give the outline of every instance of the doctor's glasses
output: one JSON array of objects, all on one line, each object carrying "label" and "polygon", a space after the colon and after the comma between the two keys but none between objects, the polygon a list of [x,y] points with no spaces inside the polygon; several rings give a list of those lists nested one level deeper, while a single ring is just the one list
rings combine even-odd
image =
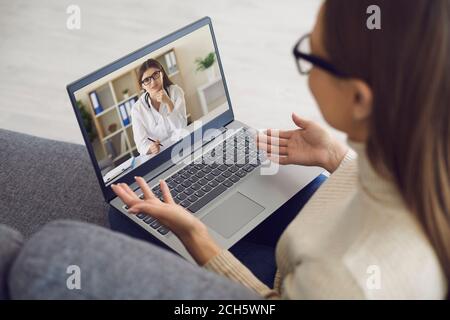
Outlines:
[{"label": "doctor's glasses", "polygon": [[144,85],[149,85],[153,79],[154,82],[155,81],[160,78],[160,75],[161,71],[159,70],[157,71],[156,71],[150,76],[145,78],[140,82]]}]

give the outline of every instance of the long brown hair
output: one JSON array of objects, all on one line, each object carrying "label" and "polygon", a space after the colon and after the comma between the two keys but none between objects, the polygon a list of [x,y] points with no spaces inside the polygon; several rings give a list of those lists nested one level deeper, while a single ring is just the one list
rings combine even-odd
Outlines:
[{"label": "long brown hair", "polygon": [[163,74],[163,81],[164,89],[169,95],[169,87],[173,84],[171,80],[169,79],[165,70],[163,67],[157,60],[153,59],[148,59],[139,67],[138,72],[138,79],[141,86],[141,84],[142,78],[144,74],[148,69],[153,68],[160,70]]},{"label": "long brown hair", "polygon": [[[324,44],[330,60],[335,66],[353,76],[367,82],[373,91],[374,103],[369,125],[369,136],[367,144],[367,153],[372,164],[380,173],[386,170],[393,178],[406,204],[420,223],[439,259],[447,278],[447,286],[450,286],[450,0],[326,0],[324,11]],[[381,10],[381,30],[369,30],[366,25],[369,16],[366,12],[369,5],[378,5]]]}]

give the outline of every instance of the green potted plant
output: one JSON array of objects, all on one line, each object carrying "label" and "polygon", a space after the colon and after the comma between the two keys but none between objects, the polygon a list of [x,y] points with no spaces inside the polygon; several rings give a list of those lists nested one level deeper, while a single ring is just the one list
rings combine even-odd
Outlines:
[{"label": "green potted plant", "polygon": [[215,69],[213,66],[216,60],[215,54],[214,52],[210,52],[205,58],[197,58],[195,61],[196,65],[197,63],[197,67],[196,71],[207,71],[207,75],[210,82],[216,78]]},{"label": "green potted plant", "polygon": [[125,89],[122,91],[123,97],[124,99],[128,99],[129,97],[129,89]]},{"label": "green potted plant", "polygon": [[81,116],[83,120],[83,124],[88,134],[89,140],[92,142],[96,137],[96,133],[94,129],[94,126],[92,122],[92,118],[91,114],[87,111],[85,106],[82,101],[78,100],[77,101],[77,105],[80,111]]}]

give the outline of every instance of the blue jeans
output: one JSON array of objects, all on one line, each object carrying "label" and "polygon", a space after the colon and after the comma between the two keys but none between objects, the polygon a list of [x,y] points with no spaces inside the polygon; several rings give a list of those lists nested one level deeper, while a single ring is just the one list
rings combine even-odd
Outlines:
[{"label": "blue jeans", "polygon": [[[263,282],[270,287],[273,287],[273,282],[276,271],[275,250],[276,245],[282,233],[314,193],[327,178],[323,174],[319,176],[295,195],[261,224],[232,247],[229,249],[233,254]],[[112,230],[118,231],[139,239],[148,241],[159,246],[169,249],[168,247],[113,208],[110,208],[109,215],[110,226]]]}]

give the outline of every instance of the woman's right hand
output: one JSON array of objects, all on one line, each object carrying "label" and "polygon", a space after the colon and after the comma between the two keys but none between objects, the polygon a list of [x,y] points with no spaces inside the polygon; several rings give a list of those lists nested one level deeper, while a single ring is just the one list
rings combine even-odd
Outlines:
[{"label": "woman's right hand", "polygon": [[160,149],[160,142],[161,141],[157,140],[156,141],[151,143],[148,151],[148,154],[154,154],[159,153]]},{"label": "woman's right hand", "polygon": [[323,128],[317,123],[303,119],[293,113],[292,117],[293,121],[299,128],[294,130],[286,131],[281,131],[268,129],[263,133],[258,135],[258,148],[267,152],[268,158],[272,161],[282,164],[293,164],[309,166],[317,166],[322,167],[331,173],[335,171],[343,159],[348,149],[345,145],[333,137]]}]

